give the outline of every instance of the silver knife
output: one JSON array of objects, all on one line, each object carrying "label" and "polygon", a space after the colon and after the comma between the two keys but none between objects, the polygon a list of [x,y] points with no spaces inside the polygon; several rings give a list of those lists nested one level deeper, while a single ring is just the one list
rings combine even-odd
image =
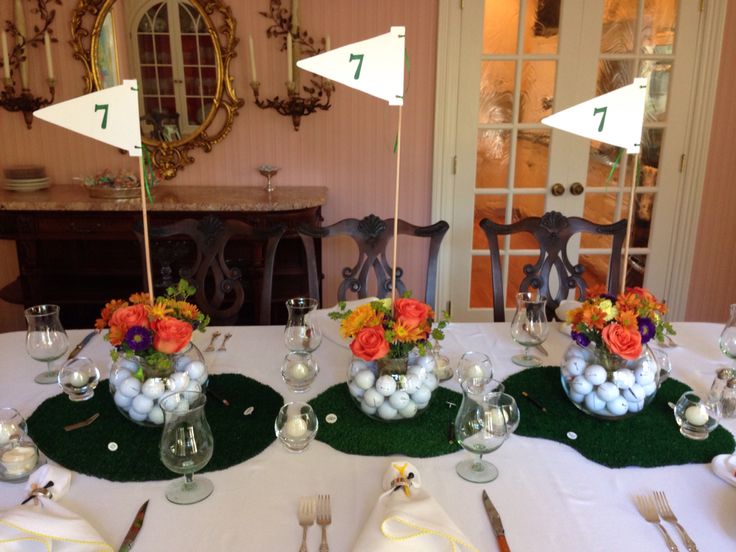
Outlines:
[{"label": "silver knife", "polygon": [[86,335],[74,348],[68,355],[67,360],[75,358],[89,342],[99,331],[95,330]]},{"label": "silver knife", "polygon": [[149,501],[147,499],[140,508],[137,513],[129,530],[128,531],[118,552],[129,552],[132,548],[135,540],[142,526]]},{"label": "silver knife", "polygon": [[492,528],[497,540],[500,552],[510,552],[510,548],[506,539],[504,530],[500,515],[487,494],[485,489],[482,494],[483,502],[484,506]]}]

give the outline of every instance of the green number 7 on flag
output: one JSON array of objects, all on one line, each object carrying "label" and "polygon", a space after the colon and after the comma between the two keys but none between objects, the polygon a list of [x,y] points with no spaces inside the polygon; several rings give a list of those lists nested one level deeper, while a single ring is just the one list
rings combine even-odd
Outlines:
[{"label": "green number 7 on flag", "polygon": [[103,110],[104,112],[101,124],[101,129],[106,129],[107,124],[108,112],[109,104],[95,104],[95,108],[94,111],[96,112],[99,110]]},{"label": "green number 7 on flag", "polygon": [[355,81],[359,79],[362,66],[364,57],[364,54],[354,54],[350,54],[349,62],[351,62],[355,60],[358,60],[358,65],[355,72],[354,77]]},{"label": "green number 7 on flag", "polygon": [[599,108],[594,108],[594,111],[593,116],[595,117],[598,113],[602,113],[602,117],[600,123],[598,127],[598,132],[602,132],[604,127],[607,111],[607,106]]}]

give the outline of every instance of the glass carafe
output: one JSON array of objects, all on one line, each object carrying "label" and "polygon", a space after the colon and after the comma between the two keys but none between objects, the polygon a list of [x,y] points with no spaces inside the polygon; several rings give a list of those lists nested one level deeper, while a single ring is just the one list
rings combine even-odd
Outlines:
[{"label": "glass carafe", "polygon": [[729,307],[730,311],[729,318],[725,326],[720,335],[719,344],[721,351],[724,355],[733,360],[736,360],[736,302]]},{"label": "glass carafe", "polygon": [[322,335],[320,329],[313,321],[311,315],[317,306],[317,300],[312,298],[305,298],[301,297],[287,300],[286,305],[288,312],[288,318],[284,332],[284,338],[286,347],[291,351],[312,352],[318,348],[322,339]]},{"label": "glass carafe", "polygon": [[516,310],[511,325],[511,335],[515,341],[524,347],[524,353],[512,357],[512,361],[518,365],[526,367],[538,366],[542,364],[541,359],[529,353],[529,347],[541,345],[547,338],[549,327],[546,312],[546,299],[531,292],[521,292],[516,294]]}]

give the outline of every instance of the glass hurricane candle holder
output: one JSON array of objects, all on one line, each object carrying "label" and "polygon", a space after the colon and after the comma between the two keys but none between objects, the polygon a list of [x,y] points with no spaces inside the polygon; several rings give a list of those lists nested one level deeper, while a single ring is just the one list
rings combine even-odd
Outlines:
[{"label": "glass hurricane candle holder", "polygon": [[680,397],[675,406],[674,411],[674,415],[678,425],[680,426],[680,433],[686,437],[696,440],[705,440],[709,435],[718,425],[720,417],[719,403],[705,401],[695,393],[691,391],[687,391]]},{"label": "glass hurricane candle holder", "polygon": [[9,442],[14,436],[19,436],[26,433],[27,428],[25,419],[16,408],[6,407],[2,407],[0,410],[0,446],[2,446]]},{"label": "glass hurricane candle holder", "polygon": [[91,398],[94,394],[94,390],[99,382],[100,378],[100,374],[99,370],[93,361],[86,357],[75,357],[65,362],[58,374],[58,384],[67,395],[71,401],[83,401]]},{"label": "glass hurricane candle holder", "polygon": [[0,447],[0,480],[9,481],[19,481],[24,480],[37,468],[39,461],[39,453],[37,447],[27,435],[23,434],[20,435],[16,434],[10,440]]},{"label": "glass hurricane candle holder", "polygon": [[316,435],[318,428],[318,419],[313,409],[309,404],[302,402],[289,402],[281,407],[274,424],[275,433],[278,438],[285,448],[291,452],[301,453],[307,448]]},{"label": "glass hurricane candle holder", "polygon": [[291,352],[285,356],[281,369],[282,378],[291,391],[298,393],[308,390],[311,385],[314,381],[319,371],[319,367],[312,357],[310,353],[304,352]]}]

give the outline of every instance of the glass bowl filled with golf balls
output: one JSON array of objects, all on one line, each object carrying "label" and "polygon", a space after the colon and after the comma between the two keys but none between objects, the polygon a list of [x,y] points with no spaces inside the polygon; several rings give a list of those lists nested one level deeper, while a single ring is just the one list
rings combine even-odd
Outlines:
[{"label": "glass bowl filled with golf balls", "polygon": [[429,407],[431,398],[439,383],[435,370],[435,358],[430,354],[426,355],[410,354],[408,358],[393,359],[386,358],[375,361],[366,361],[356,357],[352,358],[348,368],[347,380],[350,396],[361,411],[372,419],[388,422],[414,418]]}]

